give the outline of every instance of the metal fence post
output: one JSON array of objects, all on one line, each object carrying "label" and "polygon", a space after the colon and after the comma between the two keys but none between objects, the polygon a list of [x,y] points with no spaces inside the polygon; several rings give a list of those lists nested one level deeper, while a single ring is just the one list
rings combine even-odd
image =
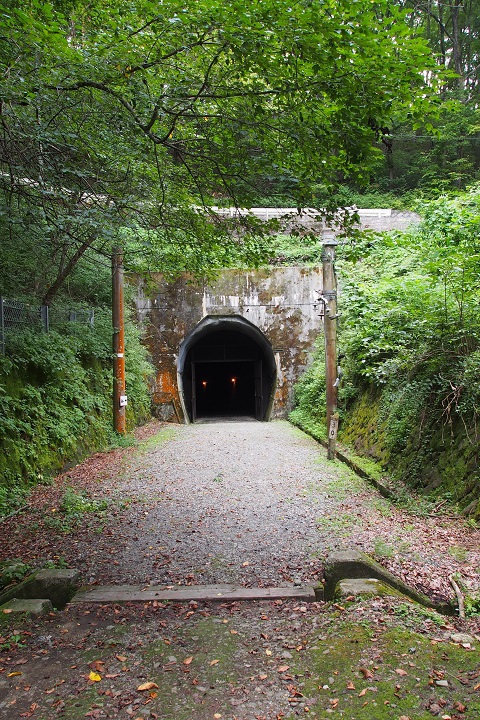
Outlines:
[{"label": "metal fence post", "polygon": [[49,332],[49,307],[46,305],[42,305],[40,309],[41,319],[43,327],[44,332],[47,333]]}]

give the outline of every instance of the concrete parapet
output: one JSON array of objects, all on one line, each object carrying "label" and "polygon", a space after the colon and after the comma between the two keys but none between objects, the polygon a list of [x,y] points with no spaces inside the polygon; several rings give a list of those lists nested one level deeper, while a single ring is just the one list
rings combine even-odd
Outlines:
[{"label": "concrete parapet", "polygon": [[397,577],[367,555],[354,550],[346,550],[333,553],[327,558],[324,569],[325,584],[324,593],[325,600],[334,600],[338,583],[345,579],[376,579],[423,606],[434,609],[438,612],[447,615],[454,615],[454,607],[447,603],[436,603],[426,596],[407,585],[404,581]]},{"label": "concrete parapet", "polygon": [[9,587],[4,593],[0,594],[0,603],[6,603],[15,598],[25,600],[41,598],[47,598],[55,608],[62,609],[70,600],[78,589],[79,571],[74,569],[44,569],[31,574],[20,584]]}]

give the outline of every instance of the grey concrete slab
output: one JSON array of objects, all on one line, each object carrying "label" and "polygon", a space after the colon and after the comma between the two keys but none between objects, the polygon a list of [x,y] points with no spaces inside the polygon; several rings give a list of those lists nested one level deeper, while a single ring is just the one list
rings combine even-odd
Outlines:
[{"label": "grey concrete slab", "polygon": [[231,601],[254,600],[268,600],[292,598],[309,602],[317,600],[313,587],[291,587],[249,588],[232,585],[174,586],[109,585],[111,586],[98,586],[85,588],[76,593],[71,602],[75,604],[82,603],[98,603],[168,601],[182,602],[189,601]]},{"label": "grey concrete slab", "polygon": [[17,614],[18,613],[22,614],[25,613],[33,615],[43,615],[53,611],[53,607],[51,601],[48,599],[30,599],[14,598],[0,606],[0,613],[8,614],[13,613]]}]

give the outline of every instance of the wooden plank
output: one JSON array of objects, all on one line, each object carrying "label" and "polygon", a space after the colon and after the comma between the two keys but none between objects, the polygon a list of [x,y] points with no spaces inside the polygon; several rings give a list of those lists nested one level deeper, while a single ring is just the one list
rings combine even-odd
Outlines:
[{"label": "wooden plank", "polygon": [[314,588],[310,586],[304,587],[289,587],[249,588],[238,586],[228,585],[188,586],[152,586],[130,585],[112,585],[110,586],[98,586],[83,588],[72,599],[71,603],[108,603],[166,601],[184,602],[189,601],[228,601],[285,599],[292,598],[305,601],[316,601]]}]

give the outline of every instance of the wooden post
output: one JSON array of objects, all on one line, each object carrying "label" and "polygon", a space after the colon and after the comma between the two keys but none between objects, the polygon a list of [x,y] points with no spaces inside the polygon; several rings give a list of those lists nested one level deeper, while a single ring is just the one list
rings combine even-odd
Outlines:
[{"label": "wooden post", "polygon": [[124,330],[123,263],[123,256],[121,248],[115,248],[112,257],[112,313],[113,335],[113,419],[114,429],[121,434],[126,434],[126,406],[127,402],[125,382],[125,360],[124,353],[125,349]]},{"label": "wooden post", "polygon": [[335,269],[335,248],[337,244],[334,233],[326,229],[323,233],[323,250],[322,254],[323,284],[322,297],[325,305],[324,322],[325,353],[326,391],[326,423],[328,438],[327,458],[331,460],[335,459],[338,424],[337,401],[337,352],[336,348],[337,332],[337,291]]}]

